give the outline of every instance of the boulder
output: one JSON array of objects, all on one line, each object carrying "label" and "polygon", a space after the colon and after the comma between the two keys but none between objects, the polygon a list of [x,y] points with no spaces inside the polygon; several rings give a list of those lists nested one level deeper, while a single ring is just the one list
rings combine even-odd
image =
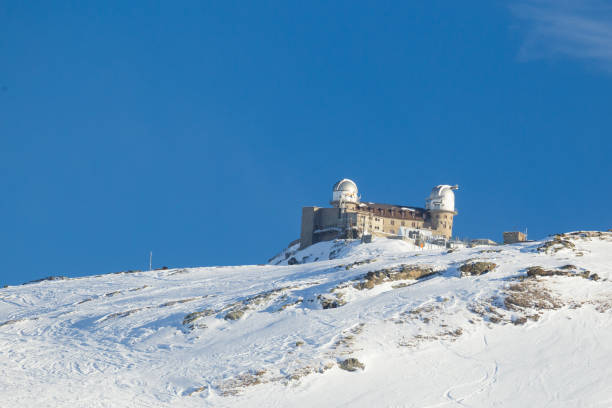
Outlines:
[{"label": "boulder", "polygon": [[363,370],[365,369],[365,365],[355,358],[348,358],[343,361],[339,363],[339,367],[344,370],[353,372],[359,369]]}]

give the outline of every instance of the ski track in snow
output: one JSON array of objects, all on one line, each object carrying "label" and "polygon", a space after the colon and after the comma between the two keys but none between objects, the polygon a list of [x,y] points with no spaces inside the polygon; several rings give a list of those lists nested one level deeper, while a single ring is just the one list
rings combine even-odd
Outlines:
[{"label": "ski track in snow", "polygon": [[[588,407],[612,405],[612,257],[612,233],[596,238],[572,239],[576,246],[549,253],[537,252],[540,242],[490,247],[463,248],[450,253],[443,249],[423,251],[403,241],[379,239],[368,245],[356,242],[323,242],[294,255],[309,262],[289,267],[282,256],[271,261],[280,265],[192,268],[113,274],[36,283],[0,289],[0,399],[2,407],[52,406],[57,407],[171,407],[297,406],[514,407],[533,406]],[[509,285],[519,282],[528,266],[556,268],[569,264],[599,275],[599,281],[570,276],[538,277],[538,288],[547,288],[563,305],[552,310],[511,311],[503,306]],[[429,266],[439,273],[419,280],[385,282],[370,289],[358,290],[352,286],[368,272],[397,267],[402,264]],[[459,277],[458,267],[469,260],[495,262],[499,267],[481,276]],[[345,372],[336,364],[348,357],[356,357],[366,366],[365,371]],[[334,297],[337,292],[345,305],[322,310],[320,296]],[[516,326],[510,321],[536,312],[540,318]],[[202,312],[191,329],[183,320],[192,312]],[[228,312],[239,310],[236,321],[228,318]]]}]

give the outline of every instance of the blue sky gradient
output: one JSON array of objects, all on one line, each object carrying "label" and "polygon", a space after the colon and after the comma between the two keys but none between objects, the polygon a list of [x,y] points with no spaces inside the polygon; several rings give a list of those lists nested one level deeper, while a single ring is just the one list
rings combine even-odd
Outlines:
[{"label": "blue sky gradient", "polygon": [[155,267],[263,263],[299,235],[301,206],[328,204],[333,183],[344,176],[356,181],[364,200],[421,206],[434,184],[459,184],[455,233],[460,237],[501,239],[501,231],[528,228],[532,239],[567,230],[612,228],[612,139],[612,23],[610,6],[602,2],[522,2],[480,1],[469,3],[431,1],[420,4],[381,2],[180,2],[4,2],[0,8],[0,156],[1,284],[15,284],[49,275],[74,276],[146,268],[151,250]]}]

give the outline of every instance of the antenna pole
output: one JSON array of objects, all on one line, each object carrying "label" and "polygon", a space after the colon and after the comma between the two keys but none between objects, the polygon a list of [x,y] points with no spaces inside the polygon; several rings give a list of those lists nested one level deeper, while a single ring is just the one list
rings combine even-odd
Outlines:
[{"label": "antenna pole", "polygon": [[149,263],[149,270],[152,270],[152,251],[150,252]]}]

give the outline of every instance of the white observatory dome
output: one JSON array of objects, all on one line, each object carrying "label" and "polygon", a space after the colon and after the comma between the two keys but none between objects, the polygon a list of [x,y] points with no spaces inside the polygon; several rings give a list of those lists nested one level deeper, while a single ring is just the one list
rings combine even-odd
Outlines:
[{"label": "white observatory dome", "polygon": [[333,187],[333,191],[332,202],[347,202],[358,203],[359,201],[358,190],[356,184],[352,180],[348,179],[342,179],[336,183]]},{"label": "white observatory dome", "polygon": [[432,189],[431,193],[426,201],[426,209],[429,210],[450,211],[453,212],[455,211],[455,198],[453,190],[457,190],[459,186],[442,185],[438,185]]}]

